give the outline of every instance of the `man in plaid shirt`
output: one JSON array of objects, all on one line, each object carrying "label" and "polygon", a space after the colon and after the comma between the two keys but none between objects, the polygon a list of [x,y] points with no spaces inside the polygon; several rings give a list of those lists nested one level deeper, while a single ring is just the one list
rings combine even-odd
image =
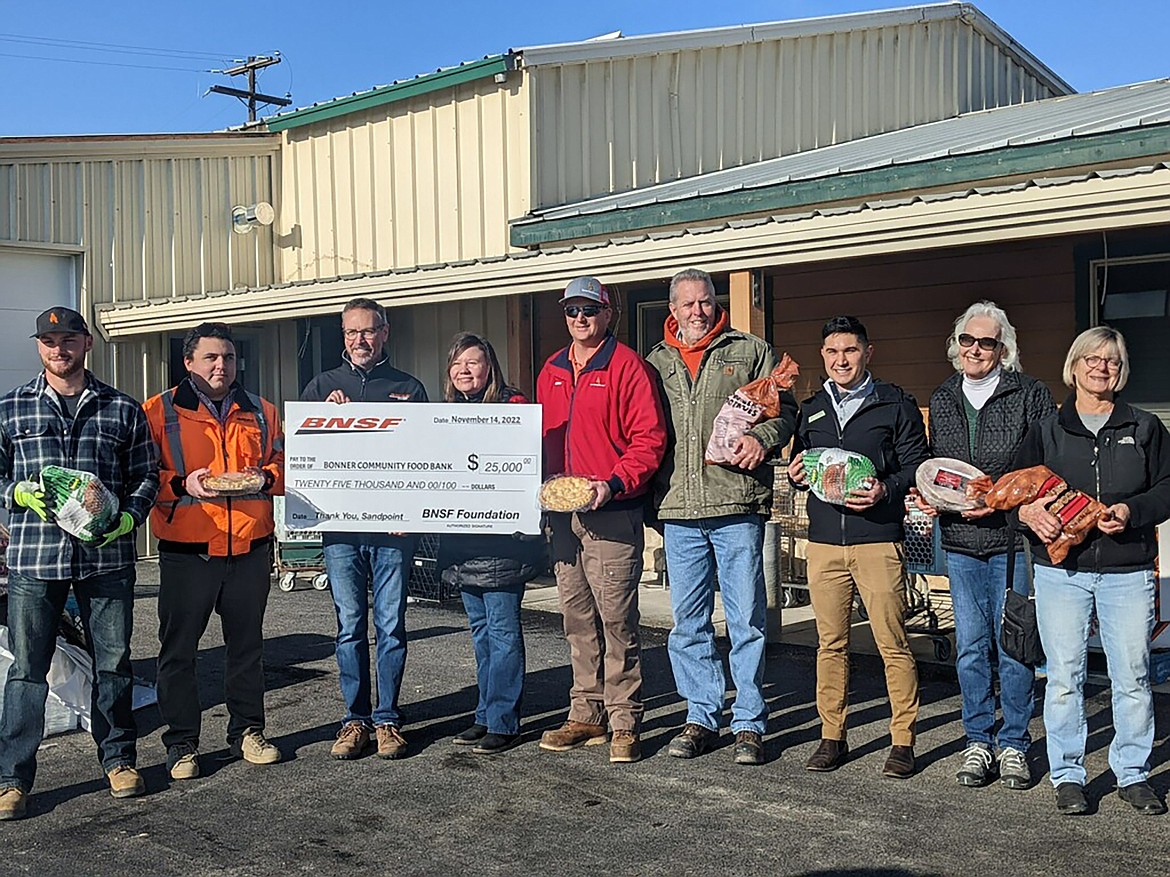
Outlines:
[{"label": "man in plaid shirt", "polygon": [[[36,772],[36,754],[43,735],[48,673],[56,644],[57,627],[71,586],[75,591],[93,662],[92,732],[113,797],[135,797],[146,790],[135,767],[137,733],[132,711],[131,636],[136,553],[133,531],[146,520],[159,488],[156,452],[140,403],[97,380],[84,366],[93,339],[81,314],[66,308],[53,308],[39,315],[34,336],[44,370],[36,379],[0,397],[0,493],[11,518],[9,601],[9,647],[15,658],[7,678],[0,728],[0,820],[23,817]],[[40,471],[51,464],[94,474],[120,501],[117,525],[94,544],[83,543],[56,525],[40,482]]]}]

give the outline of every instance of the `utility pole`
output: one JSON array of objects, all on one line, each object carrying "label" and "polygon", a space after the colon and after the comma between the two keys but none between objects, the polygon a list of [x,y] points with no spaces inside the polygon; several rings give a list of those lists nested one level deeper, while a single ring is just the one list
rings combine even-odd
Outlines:
[{"label": "utility pole", "polygon": [[258,93],[256,89],[256,74],[258,70],[280,63],[282,59],[276,52],[273,56],[250,56],[243,62],[234,67],[221,71],[225,75],[233,76],[248,75],[248,90],[243,90],[221,85],[211,85],[209,92],[231,96],[246,102],[248,107],[248,123],[257,121],[257,104],[260,103],[283,107],[292,104],[291,99]]}]

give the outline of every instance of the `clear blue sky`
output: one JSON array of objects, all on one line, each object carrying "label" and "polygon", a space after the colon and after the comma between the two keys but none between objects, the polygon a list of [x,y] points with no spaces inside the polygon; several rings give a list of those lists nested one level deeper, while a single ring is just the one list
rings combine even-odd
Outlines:
[{"label": "clear blue sky", "polygon": [[[234,57],[280,51],[287,61],[261,74],[261,89],[282,96],[289,90],[297,107],[516,47],[577,40],[619,30],[628,35],[789,19],[910,5],[880,0],[739,0],[734,3],[685,0],[512,0],[504,3],[437,0],[418,2],[289,0],[281,3],[208,0],[192,3],[0,0],[0,136],[85,133],[207,131],[241,123],[246,111],[234,98],[202,95],[212,83],[242,84],[198,70],[222,68]],[[1076,88],[1082,91],[1170,76],[1170,0],[982,0],[975,5]],[[63,47],[66,42],[158,49],[158,54],[103,53]],[[144,69],[99,65],[92,62],[182,69]]]}]

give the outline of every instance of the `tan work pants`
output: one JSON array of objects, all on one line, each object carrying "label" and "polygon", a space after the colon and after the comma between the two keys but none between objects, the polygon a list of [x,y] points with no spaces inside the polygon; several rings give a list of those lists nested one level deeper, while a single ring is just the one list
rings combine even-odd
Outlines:
[{"label": "tan work pants", "polygon": [[592,512],[550,515],[553,555],[566,639],[569,643],[573,682],[570,694],[569,720],[601,725],[608,723],[611,730],[639,731],[643,711],[638,598],[644,540],[642,509],[603,509]]},{"label": "tan work pants", "polygon": [[891,708],[890,733],[893,745],[913,745],[919,705],[917,669],[905,630],[905,575],[901,545],[889,542],[848,546],[808,543],[807,564],[810,595],[818,632],[817,673],[817,704],[824,739],[845,740],[849,679],[848,651],[854,593],[858,591],[868,612],[871,628],[885,667],[886,682]]}]

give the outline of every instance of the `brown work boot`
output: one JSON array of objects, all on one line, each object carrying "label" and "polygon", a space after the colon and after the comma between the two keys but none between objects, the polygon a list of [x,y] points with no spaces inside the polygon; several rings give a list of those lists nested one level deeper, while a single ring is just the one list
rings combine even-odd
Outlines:
[{"label": "brown work boot", "polygon": [[10,787],[0,790],[0,821],[19,819],[25,817],[27,806],[27,796],[20,788]]},{"label": "brown work boot", "polygon": [[640,738],[638,734],[629,730],[615,730],[612,734],[609,759],[610,763],[632,763],[641,760]]},{"label": "brown work boot", "polygon": [[370,745],[371,739],[370,729],[359,721],[352,721],[345,724],[338,733],[337,738],[331,749],[332,757],[342,760],[350,760],[360,757]]},{"label": "brown work boot", "polygon": [[407,742],[397,727],[387,724],[376,725],[377,757],[384,759],[397,759],[406,755],[408,746]]},{"label": "brown work boot", "polygon": [[110,786],[111,795],[115,798],[130,798],[143,795],[146,791],[144,782],[140,774],[134,767],[127,765],[120,765],[109,771],[107,775]]},{"label": "brown work boot", "polygon": [[822,738],[818,747],[806,764],[806,770],[818,772],[827,772],[835,770],[844,762],[848,752],[848,746],[845,740],[840,741]]},{"label": "brown work boot", "polygon": [[572,720],[567,720],[560,728],[544,732],[538,747],[543,749],[556,752],[568,751],[583,746],[600,745],[605,743],[607,739],[607,733],[604,725],[585,723]]}]

